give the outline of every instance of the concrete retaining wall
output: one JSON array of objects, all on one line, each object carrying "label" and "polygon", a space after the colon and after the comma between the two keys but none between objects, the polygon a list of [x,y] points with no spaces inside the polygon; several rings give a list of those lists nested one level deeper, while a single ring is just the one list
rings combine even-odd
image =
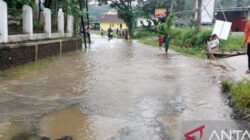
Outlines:
[{"label": "concrete retaining wall", "polygon": [[4,44],[0,45],[0,70],[4,70],[11,67],[24,64],[41,59],[52,56],[59,55],[63,53],[74,51],[75,51],[82,48],[82,40],[79,38],[71,38],[69,39],[61,39],[55,40],[41,41],[25,43],[17,44]]}]

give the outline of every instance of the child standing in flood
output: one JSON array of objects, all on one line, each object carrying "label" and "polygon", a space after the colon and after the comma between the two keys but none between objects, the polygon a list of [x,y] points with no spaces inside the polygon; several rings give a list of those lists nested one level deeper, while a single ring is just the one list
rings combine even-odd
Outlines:
[{"label": "child standing in flood", "polygon": [[166,39],[165,40],[165,50],[167,54],[169,46],[170,40],[170,35],[167,35]]},{"label": "child standing in flood", "polygon": [[215,33],[212,37],[213,39],[210,51],[209,52],[209,56],[211,61],[216,61],[214,55],[213,54],[218,50],[219,46],[219,40],[216,34]]},{"label": "child standing in flood", "polygon": [[162,46],[164,42],[164,38],[163,35],[161,35],[158,40],[159,44],[159,48],[161,51]]}]

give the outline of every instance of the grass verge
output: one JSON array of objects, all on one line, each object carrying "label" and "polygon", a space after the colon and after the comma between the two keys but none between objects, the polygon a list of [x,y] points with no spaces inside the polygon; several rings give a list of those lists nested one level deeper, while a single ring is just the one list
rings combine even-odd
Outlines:
[{"label": "grass verge", "polygon": [[[168,34],[170,34],[172,38],[170,44],[170,49],[172,49],[178,52],[185,54],[206,58],[206,53],[203,53],[203,49],[205,48],[206,44],[206,40],[211,33],[213,31],[209,30],[203,30],[198,34],[197,38],[196,38],[193,30],[174,29]],[[220,46],[219,51],[242,51],[242,45],[243,35],[230,35],[228,39],[229,40],[220,40]],[[139,42],[145,44],[154,46],[158,46],[158,41],[159,33],[137,31],[137,32],[134,33],[135,39],[139,39]],[[181,46],[185,44],[185,48]],[[193,47],[189,48],[190,44]],[[176,45],[181,47],[175,47]]]},{"label": "grass verge", "polygon": [[250,120],[250,81],[242,81],[238,83],[237,83],[235,87],[231,90],[229,95],[232,97],[232,103],[234,111],[235,111],[240,118],[246,119]]},{"label": "grass verge", "polygon": [[[100,31],[92,30],[90,33],[98,35],[101,35],[101,32]],[[119,36],[115,33],[117,32],[113,32],[113,37],[116,38]],[[108,32],[107,31],[104,35],[104,36],[108,36]]]},{"label": "grass verge", "polygon": [[245,80],[234,84],[226,81],[224,81],[221,83],[222,89],[222,91],[229,93],[229,97],[231,98],[231,104],[233,108],[235,113],[236,113],[236,117],[243,119],[250,120],[250,81]]},{"label": "grass verge", "polygon": [[[185,54],[199,57],[204,58],[206,58],[207,55],[201,51],[203,51],[203,49],[201,48],[184,48],[171,45],[170,44],[170,48],[168,49],[176,50],[174,51],[179,52]],[[143,44],[154,46],[158,47],[157,36],[153,36],[155,37],[144,37],[139,39],[139,42]]]},{"label": "grass verge", "polygon": [[51,57],[45,58],[44,59],[36,61],[37,62],[31,62],[24,65],[17,66],[4,71],[0,71],[0,77],[4,78],[5,77],[10,77],[14,75],[22,74],[30,71],[39,69],[47,66],[57,60],[61,58],[63,56],[55,56]]}]

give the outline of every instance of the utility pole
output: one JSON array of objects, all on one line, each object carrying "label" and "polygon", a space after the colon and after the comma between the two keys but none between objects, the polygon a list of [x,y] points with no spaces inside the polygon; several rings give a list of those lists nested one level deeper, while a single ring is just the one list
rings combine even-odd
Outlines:
[{"label": "utility pole", "polygon": [[[85,48],[87,48],[86,40],[86,36],[85,25],[83,17],[83,15],[81,15],[81,20],[83,32],[84,36],[84,40]],[[82,0],[79,0],[80,9],[82,12]]]},{"label": "utility pole", "polygon": [[174,6],[175,2],[175,0],[171,0],[171,4],[170,11],[172,14]]},{"label": "utility pole", "polygon": [[198,0],[195,2],[197,2],[196,6],[197,4],[196,11],[197,14],[195,15],[197,15],[195,21],[196,19],[196,32],[195,30],[196,35],[200,32],[201,24],[201,14],[202,0]]},{"label": "utility pole", "polygon": [[[90,28],[89,14],[88,7],[88,0],[86,0],[86,6],[87,16],[87,20],[88,28]],[[88,30],[88,34],[89,44],[91,44],[91,38],[89,29],[86,30]]]}]

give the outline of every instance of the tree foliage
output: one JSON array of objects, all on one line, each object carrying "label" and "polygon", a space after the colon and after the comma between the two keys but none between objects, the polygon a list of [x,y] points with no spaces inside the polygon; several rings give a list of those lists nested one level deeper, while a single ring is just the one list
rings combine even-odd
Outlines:
[{"label": "tree foliage", "polygon": [[4,0],[7,4],[9,8],[12,8],[21,9],[23,5],[27,4],[28,5],[34,8],[36,7],[36,6],[33,0]]}]

